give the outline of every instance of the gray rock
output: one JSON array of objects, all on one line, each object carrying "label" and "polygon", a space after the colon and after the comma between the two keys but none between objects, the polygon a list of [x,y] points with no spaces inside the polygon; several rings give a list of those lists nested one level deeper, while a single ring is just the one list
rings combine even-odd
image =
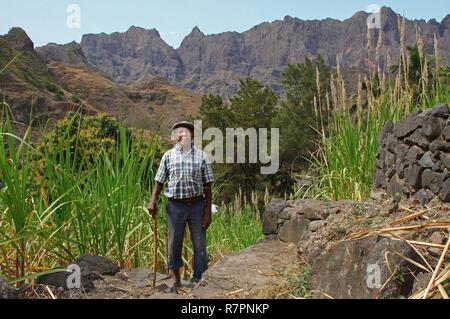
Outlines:
[{"label": "gray rock", "polygon": [[[57,272],[53,273],[39,276],[37,278],[36,283],[39,284],[49,285],[54,287],[68,289],[67,282],[71,273],[64,270]],[[93,281],[98,278],[93,279],[86,275],[81,274],[80,283],[82,289],[87,290],[94,289],[95,287]]]},{"label": "gray rock", "polygon": [[438,248],[434,247],[429,247],[427,250],[430,254],[431,255],[437,258],[441,256],[442,252],[442,250]]},{"label": "gray rock", "polygon": [[442,133],[443,140],[444,139],[448,141],[450,141],[450,126],[446,126],[448,127],[445,127]]},{"label": "gray rock", "polygon": [[395,154],[391,153],[392,152],[387,152],[386,154],[385,161],[386,167],[391,168],[395,166],[396,158]]},{"label": "gray rock", "polygon": [[440,180],[441,184],[442,184],[448,179],[450,179],[450,171],[447,169],[443,169],[445,170],[441,173]]},{"label": "gray rock", "polygon": [[420,273],[416,276],[416,280],[414,281],[413,288],[412,292],[415,293],[421,290],[426,289],[431,279],[432,274],[430,273]]},{"label": "gray rock", "polygon": [[400,161],[402,161],[404,160],[407,153],[410,147],[407,145],[403,143],[399,143],[401,144],[398,144],[395,150],[395,153]]},{"label": "gray rock", "polygon": [[[100,256],[94,256],[89,254],[85,254],[72,263],[76,264],[80,267],[81,275],[81,288],[87,290],[95,288],[94,283],[95,280],[102,279],[102,275],[114,275],[120,271],[119,267],[107,258]],[[36,279],[38,284],[45,284],[66,289],[68,289],[67,284],[67,280],[71,273],[64,270],[54,273],[40,276]]]},{"label": "gray rock", "polygon": [[[398,298],[402,296],[407,296],[412,292],[414,278],[411,274],[417,273],[417,269],[412,265],[397,255],[396,252],[415,261],[419,261],[419,257],[412,248],[402,241],[376,236],[372,236],[361,240],[339,242],[326,253],[315,259],[308,282],[311,289],[327,293],[334,298],[349,298],[353,299],[374,298],[380,288],[391,275],[385,260],[387,254],[391,268],[398,266],[398,276],[403,278],[403,281],[391,280],[383,290],[380,298]],[[379,270],[380,280],[376,282],[377,276],[373,276],[375,270]]]},{"label": "gray rock", "polygon": [[9,284],[5,279],[0,276],[0,299],[18,299],[18,294],[17,290],[10,285]]},{"label": "gray rock", "polygon": [[288,205],[286,201],[285,200],[277,199],[273,199],[267,206],[264,213],[263,224],[263,231],[264,235],[268,235],[276,233],[278,226],[278,221],[279,213]]},{"label": "gray rock", "polygon": [[290,220],[285,222],[280,228],[278,234],[278,238],[283,241],[297,244],[299,240],[303,238],[308,230],[308,226],[309,222],[306,218],[301,215],[296,214],[292,214]]},{"label": "gray rock", "polygon": [[400,142],[396,137],[394,134],[389,134],[386,141],[387,150],[393,153],[395,152],[397,146]]},{"label": "gray rock", "polygon": [[419,131],[415,131],[413,134],[406,138],[405,137],[405,142],[410,145],[417,145],[422,148],[424,149],[428,149],[430,142],[430,141],[423,133]]},{"label": "gray rock", "polygon": [[291,216],[290,211],[288,206],[287,208],[283,209],[279,214],[279,219],[288,220],[292,217]]},{"label": "gray rock", "polygon": [[440,136],[443,122],[443,120],[439,118],[433,117],[429,117],[425,119],[425,122],[423,128],[422,126],[421,132],[426,136],[431,139],[434,139]]},{"label": "gray rock", "polygon": [[96,256],[88,254],[84,254],[84,255],[78,258],[74,263],[80,266],[82,274],[87,276],[104,275],[114,275],[120,271],[120,267],[107,258],[100,256]]},{"label": "gray rock", "polygon": [[427,169],[423,172],[421,186],[430,190],[435,194],[439,194],[440,186],[441,183],[440,178],[441,178],[441,174],[433,171],[429,169]]},{"label": "gray rock", "polygon": [[378,144],[381,145],[387,137],[388,135],[392,133],[394,125],[393,124],[391,121],[388,121],[382,129],[381,129],[377,139]]},{"label": "gray rock", "polygon": [[404,186],[404,181],[400,179],[397,175],[393,175],[395,176],[388,182],[387,186],[386,191],[389,196],[392,196],[396,194],[403,194]]},{"label": "gray rock", "polygon": [[435,162],[431,169],[435,172],[439,172],[439,173],[443,172],[444,168],[443,167],[443,163],[442,165],[441,161],[436,161],[438,162]]},{"label": "gray rock", "polygon": [[432,151],[445,150],[445,143],[441,139],[437,139],[430,143],[429,148]]},{"label": "gray rock", "polygon": [[384,188],[386,185],[387,180],[385,175],[384,174],[381,169],[377,169],[375,173],[374,182],[374,187],[377,188]]},{"label": "gray rock", "polygon": [[377,155],[378,157],[377,164],[379,168],[384,169],[385,169],[385,163],[387,150],[384,148],[382,148]]},{"label": "gray rock", "polygon": [[328,217],[330,213],[328,209],[326,207],[322,206],[317,206],[313,205],[309,205],[304,208],[303,210],[305,218],[306,218],[310,220],[326,220]]},{"label": "gray rock", "polygon": [[422,188],[417,192],[414,194],[413,198],[415,198],[422,206],[426,205],[432,200],[434,196],[433,192],[426,190]]},{"label": "gray rock", "polygon": [[412,165],[420,158],[421,158],[424,153],[424,151],[420,148],[419,147],[414,145],[408,150],[405,156],[405,161],[406,165]]},{"label": "gray rock", "polygon": [[445,202],[450,202],[450,179],[447,179],[442,186],[440,194],[440,199]]},{"label": "gray rock", "polygon": [[440,117],[445,119],[448,118],[448,117],[450,113],[449,106],[446,104],[438,104],[429,110],[429,115],[437,117]]},{"label": "gray rock", "polygon": [[421,167],[426,168],[432,168],[434,164],[434,163],[432,159],[432,153],[429,151],[425,153],[418,162]]},{"label": "gray rock", "polygon": [[417,122],[417,116],[418,112],[413,112],[395,124],[394,127],[393,131],[395,135],[399,138],[401,138],[405,137],[409,135],[416,130],[419,126]]},{"label": "gray rock", "polygon": [[321,228],[325,226],[326,222],[322,220],[314,220],[316,221],[311,221],[309,224],[309,231],[314,232]]},{"label": "gray rock", "polygon": [[404,171],[406,166],[404,161],[400,160],[400,158],[397,158],[395,166],[395,169],[397,173],[400,178],[404,178]]},{"label": "gray rock", "polygon": [[445,240],[445,236],[439,231],[435,231],[430,237],[430,242],[434,244],[443,244],[444,240]]},{"label": "gray rock", "polygon": [[423,171],[422,167],[417,165],[413,165],[415,166],[409,167],[405,170],[405,181],[410,185],[416,188],[420,188],[421,186],[421,175]]},{"label": "gray rock", "polygon": [[446,169],[450,170],[450,153],[441,153],[441,158],[440,160],[444,167],[444,168],[448,168]]},{"label": "gray rock", "polygon": [[389,180],[396,174],[397,174],[397,171],[395,167],[391,167],[393,168],[388,168],[386,172],[386,175]]}]

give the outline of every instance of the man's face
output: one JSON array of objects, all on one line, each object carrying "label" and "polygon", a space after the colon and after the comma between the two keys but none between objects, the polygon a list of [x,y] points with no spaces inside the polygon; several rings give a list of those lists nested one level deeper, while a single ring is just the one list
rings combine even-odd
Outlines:
[{"label": "man's face", "polygon": [[191,144],[192,138],[191,133],[189,129],[184,127],[179,127],[172,131],[172,135],[171,138],[175,143],[179,143],[184,146],[188,146]]}]

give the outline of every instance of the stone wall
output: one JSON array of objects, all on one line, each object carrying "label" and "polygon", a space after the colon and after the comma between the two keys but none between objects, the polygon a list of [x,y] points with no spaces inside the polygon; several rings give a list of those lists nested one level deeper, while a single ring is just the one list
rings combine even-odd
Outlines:
[{"label": "stone wall", "polygon": [[[360,203],[349,201],[326,202],[309,199],[307,200],[272,200],[266,208],[264,215],[263,231],[267,239],[276,239],[297,244],[297,253],[302,263],[306,261],[307,265],[310,269],[307,282],[313,298],[323,298],[322,294],[314,292],[322,292],[334,298],[376,298],[379,293],[379,286],[371,286],[367,284],[369,279],[368,265],[379,265],[380,284],[387,283],[380,295],[381,298],[398,298],[408,296],[412,293],[415,277],[419,271],[414,265],[400,256],[404,256],[420,264],[420,258],[410,245],[405,242],[382,236],[374,235],[358,240],[345,240],[348,234],[360,230],[361,220],[372,220],[376,217],[380,217],[381,213],[384,209],[373,203]],[[392,276],[391,267],[398,267],[398,274],[403,280],[387,280]],[[389,264],[385,261],[389,258]]]},{"label": "stone wall", "polygon": [[279,239],[285,242],[289,242],[297,244],[302,241],[309,239],[311,235],[323,227],[329,222],[330,216],[337,214],[343,210],[350,211],[355,202],[347,201],[325,202],[311,199],[305,200],[289,200],[289,201],[278,199],[280,200],[272,200],[266,208],[264,215],[263,228],[264,235],[269,239]]},{"label": "stone wall", "polygon": [[378,136],[379,149],[377,154],[376,169],[374,179],[374,188],[384,190],[389,197],[397,194],[415,197],[420,203],[425,204],[437,196],[444,202],[450,202],[450,107],[446,104],[441,104],[422,112],[418,111],[410,114],[395,124],[388,122]]}]

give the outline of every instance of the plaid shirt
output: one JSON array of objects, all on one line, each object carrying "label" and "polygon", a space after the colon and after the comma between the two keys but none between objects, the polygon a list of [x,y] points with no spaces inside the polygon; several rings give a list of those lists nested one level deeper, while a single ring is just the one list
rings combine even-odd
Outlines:
[{"label": "plaid shirt", "polygon": [[163,184],[168,177],[169,181],[168,186],[164,191],[164,195],[171,198],[178,199],[190,198],[199,196],[203,194],[203,184],[213,181],[213,175],[210,163],[207,160],[206,154],[194,145],[191,146],[191,151],[186,154],[182,153],[181,145],[177,144],[175,147],[165,153],[162,158],[159,168],[155,177],[155,180]]}]

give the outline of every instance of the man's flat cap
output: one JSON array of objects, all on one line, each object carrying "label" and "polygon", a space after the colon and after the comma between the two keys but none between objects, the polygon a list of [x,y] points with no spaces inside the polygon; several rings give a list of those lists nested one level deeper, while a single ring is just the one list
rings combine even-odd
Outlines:
[{"label": "man's flat cap", "polygon": [[183,127],[187,128],[192,131],[194,131],[194,125],[192,123],[185,121],[180,121],[182,122],[178,122],[173,125],[171,130],[174,130],[179,127]]}]

